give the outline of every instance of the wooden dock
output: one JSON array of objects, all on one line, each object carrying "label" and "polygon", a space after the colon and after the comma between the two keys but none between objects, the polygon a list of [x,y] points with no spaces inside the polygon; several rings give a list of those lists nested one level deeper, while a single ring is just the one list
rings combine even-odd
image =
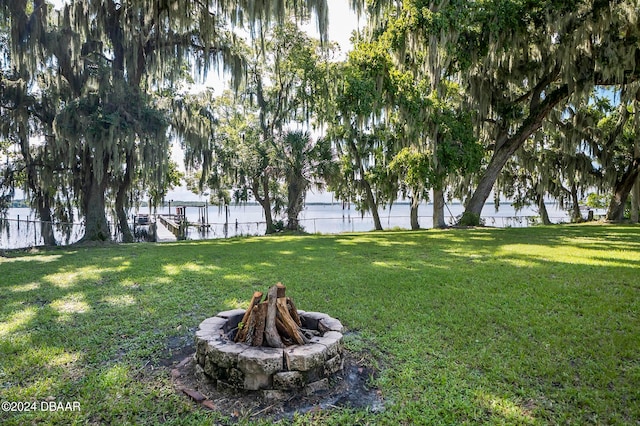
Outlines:
[{"label": "wooden dock", "polygon": [[179,229],[179,225],[174,222],[171,218],[160,215],[156,223],[156,242],[174,242],[178,240],[177,235],[172,231],[175,229]]}]

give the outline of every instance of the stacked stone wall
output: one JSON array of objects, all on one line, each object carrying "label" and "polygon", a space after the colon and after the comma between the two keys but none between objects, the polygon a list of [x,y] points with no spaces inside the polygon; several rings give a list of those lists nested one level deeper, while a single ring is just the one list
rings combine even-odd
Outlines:
[{"label": "stacked stone wall", "polygon": [[197,369],[204,379],[215,384],[219,390],[237,390],[260,391],[268,398],[281,398],[292,392],[314,393],[328,388],[330,377],[342,369],[343,365],[342,348],[342,324],[336,319],[322,313],[298,311],[304,329],[316,330],[318,335],[311,338],[311,343],[304,345],[293,345],[282,349],[265,347],[254,347],[241,343],[232,342],[235,332],[245,312],[241,309],[222,312],[202,322],[196,334],[196,353]]}]

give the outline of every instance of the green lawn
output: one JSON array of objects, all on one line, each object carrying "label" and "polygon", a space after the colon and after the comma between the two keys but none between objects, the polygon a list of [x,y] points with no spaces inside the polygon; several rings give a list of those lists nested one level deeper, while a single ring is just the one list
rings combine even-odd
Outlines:
[{"label": "green lawn", "polygon": [[205,318],[223,310],[245,306],[254,291],[282,281],[300,309],[323,311],[339,319],[354,334],[346,340],[350,351],[371,351],[381,370],[375,382],[385,400],[385,412],[335,410],[296,417],[297,423],[348,424],[638,424],[640,413],[640,226],[581,225],[509,229],[487,229],[349,234],[333,236],[287,236],[192,242],[65,248],[30,254],[14,253],[0,259],[0,400],[18,402],[80,402],[80,412],[0,413],[0,424],[58,423],[125,424],[208,424],[227,421],[222,415],[201,409],[173,389],[169,369],[161,364],[179,348],[192,341],[194,329]]}]

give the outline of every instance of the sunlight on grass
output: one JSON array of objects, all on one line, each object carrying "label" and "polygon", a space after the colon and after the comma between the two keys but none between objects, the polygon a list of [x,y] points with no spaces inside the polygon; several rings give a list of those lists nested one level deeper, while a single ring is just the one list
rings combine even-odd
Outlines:
[{"label": "sunlight on grass", "polygon": [[116,307],[125,307],[134,305],[136,302],[135,298],[127,294],[123,294],[125,295],[111,296],[107,297],[103,299],[104,302]]},{"label": "sunlight on grass", "polygon": [[216,270],[221,269],[217,266],[213,265],[208,265],[205,267],[201,265],[190,262],[189,263],[179,264],[168,264],[163,266],[163,271],[168,275],[174,276],[184,272],[202,272],[206,269],[207,270]]},{"label": "sunlight on grass", "polygon": [[199,272],[203,270],[203,266],[192,263],[187,263],[180,266],[183,271],[195,272]]},{"label": "sunlight on grass", "polygon": [[57,346],[44,345],[40,346],[35,346],[32,342],[26,344],[27,348],[21,352],[22,356],[19,363],[12,366],[21,372],[28,372],[34,368],[39,374],[38,376],[57,374],[55,372],[63,372],[64,376],[68,378],[73,377],[78,377],[80,374],[76,364],[83,359],[83,353],[75,351],[69,351]]},{"label": "sunlight on grass", "polygon": [[57,261],[61,259],[63,255],[38,255],[36,256],[12,257],[13,258],[0,257],[0,264],[5,263],[15,263],[19,262],[26,263],[48,263]]},{"label": "sunlight on grass", "polygon": [[224,280],[237,281],[243,283],[247,283],[251,281],[254,277],[252,275],[244,274],[227,274],[222,277]]},{"label": "sunlight on grass", "polygon": [[232,298],[230,299],[225,299],[224,304],[224,305],[230,309],[247,309],[250,301],[246,300],[240,301],[236,298]]},{"label": "sunlight on grass", "polygon": [[91,310],[90,306],[85,300],[84,294],[80,293],[74,293],[68,295],[63,298],[51,302],[50,306],[55,310],[61,314],[78,314],[85,313]]},{"label": "sunlight on grass", "polygon": [[372,265],[377,267],[388,268],[402,268],[406,269],[408,265],[399,262],[383,261],[375,261],[370,263],[372,264]]},{"label": "sunlight on grass", "polygon": [[73,287],[79,283],[79,281],[101,281],[103,278],[115,273],[124,271],[128,268],[124,266],[109,268],[94,266],[85,266],[87,267],[75,268],[70,271],[63,271],[47,275],[43,277],[43,281],[47,282],[58,288],[65,289]]},{"label": "sunlight on grass", "polygon": [[173,279],[170,277],[154,277],[153,281],[151,281],[147,284],[155,285],[153,284],[157,284],[164,285],[173,283]]},{"label": "sunlight on grass", "polygon": [[487,410],[492,413],[494,413],[503,418],[510,423],[512,422],[528,424],[534,424],[534,419],[527,410],[507,399],[503,398],[480,391],[476,391],[477,402]]},{"label": "sunlight on grass", "polygon": [[32,282],[30,283],[21,285],[17,285],[8,287],[9,290],[15,292],[19,293],[20,292],[27,292],[39,289],[40,287],[40,283],[36,282]]},{"label": "sunlight on grass", "polygon": [[129,373],[128,369],[126,365],[115,365],[104,372],[100,376],[100,385],[106,388],[123,388],[129,380]]},{"label": "sunlight on grass", "polygon": [[8,320],[0,322],[0,336],[8,336],[9,334],[19,330],[20,328],[24,326],[29,322],[36,316],[37,312],[36,308],[29,307],[10,316]]},{"label": "sunlight on grass", "polygon": [[402,246],[404,247],[417,246],[418,242],[405,240],[399,241],[395,241],[386,239],[386,236],[395,236],[396,234],[403,235],[419,235],[417,234],[413,234],[406,231],[401,232],[387,232],[368,234],[344,234],[347,238],[342,237],[336,240],[337,243],[345,245],[372,244],[371,243],[381,247],[387,247]]},{"label": "sunlight on grass", "polygon": [[168,275],[173,276],[180,274],[181,270],[182,270],[181,266],[172,264],[167,264],[162,267],[164,273]]},{"label": "sunlight on grass", "polygon": [[568,244],[562,247],[531,244],[511,244],[501,246],[496,255],[501,256],[506,258],[515,254],[519,257],[528,257],[527,262],[532,262],[533,259],[550,262],[560,262],[575,265],[582,265],[614,267],[640,268],[640,265],[633,265],[633,263],[625,262],[620,260],[640,261],[640,253],[636,251],[604,251],[596,249],[575,247]]},{"label": "sunlight on grass", "polygon": [[129,367],[124,364],[117,364],[102,373],[98,379],[99,387],[108,392],[109,396],[113,399],[118,399],[122,398],[122,391],[126,391],[126,386],[129,381]]},{"label": "sunlight on grass", "polygon": [[140,284],[136,281],[129,278],[126,278],[120,281],[120,285],[126,288],[133,289],[138,289],[140,286]]},{"label": "sunlight on grass", "polygon": [[44,351],[43,357],[53,357],[46,362],[48,367],[58,367],[63,366],[67,367],[81,359],[81,354],[76,352],[62,352],[57,355],[52,356],[52,352],[58,352],[61,350],[56,348],[54,349],[49,349]]}]

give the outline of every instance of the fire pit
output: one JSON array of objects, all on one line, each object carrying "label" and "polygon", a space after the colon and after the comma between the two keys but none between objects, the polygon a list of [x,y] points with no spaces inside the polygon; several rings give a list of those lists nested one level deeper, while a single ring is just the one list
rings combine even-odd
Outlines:
[{"label": "fire pit", "polygon": [[[309,394],[328,389],[330,377],[342,369],[342,324],[325,313],[298,311],[290,298],[285,297],[285,287],[280,284],[271,288],[265,301],[261,301],[263,293],[255,292],[248,310],[239,309],[222,312],[202,322],[196,334],[196,369],[207,380],[215,384],[218,390],[235,390],[260,391],[268,399],[287,397],[287,392],[295,391]],[[277,347],[254,346],[266,344]]]}]

